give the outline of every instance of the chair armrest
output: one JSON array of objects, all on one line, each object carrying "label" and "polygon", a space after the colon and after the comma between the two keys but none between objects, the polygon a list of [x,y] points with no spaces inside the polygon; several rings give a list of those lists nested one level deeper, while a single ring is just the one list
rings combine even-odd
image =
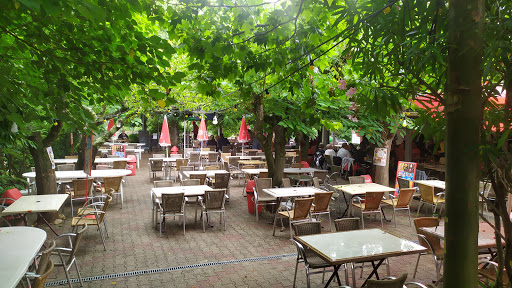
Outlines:
[{"label": "chair armrest", "polygon": [[362,202],[362,198],[358,196],[352,198],[352,203],[356,202],[357,201],[361,206]]},{"label": "chair armrest", "polygon": [[95,214],[97,217],[97,214],[106,214],[104,213],[106,212],[102,211],[94,210],[96,211],[91,211],[82,215],[76,223],[77,227],[80,222],[85,216]]},{"label": "chair armrest", "polygon": [[414,287],[425,288],[429,288],[423,284],[416,282],[408,282],[404,284],[405,287],[410,288]]},{"label": "chair armrest", "polygon": [[420,238],[421,238],[426,242],[429,247],[426,248],[429,248],[432,254],[433,255],[436,262],[438,261],[438,257],[436,253],[434,248],[432,246],[430,242],[424,235],[420,234],[415,234]]}]

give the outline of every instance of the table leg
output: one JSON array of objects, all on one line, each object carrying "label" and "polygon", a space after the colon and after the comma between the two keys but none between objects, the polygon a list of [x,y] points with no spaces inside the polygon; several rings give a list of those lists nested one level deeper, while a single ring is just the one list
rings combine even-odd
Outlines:
[{"label": "table leg", "polygon": [[349,202],[348,201],[344,192],[342,191],[340,191],[343,195],[344,200],[346,204],[346,208],[343,213],[341,217],[341,218],[345,217],[350,206]]},{"label": "table leg", "polygon": [[39,217],[45,222],[45,223],[52,231],[56,236],[58,236],[61,234],[58,234],[50,224],[40,212],[38,212]]},{"label": "table leg", "polygon": [[383,207],[381,207],[381,210],[383,218],[385,221],[389,222],[393,221],[391,219],[387,219],[385,213],[383,209]]},{"label": "table leg", "polygon": [[377,271],[386,258],[380,259],[376,266],[373,260],[372,263],[373,269],[372,271],[363,284],[362,287],[364,287],[369,279],[375,274],[378,280],[378,275]]},{"label": "table leg", "polygon": [[338,284],[341,285],[341,283],[338,272],[341,265],[335,265],[334,268],[334,270],[330,278],[329,279],[326,283],[324,287],[328,288],[331,282],[334,279],[335,275],[338,281]]}]

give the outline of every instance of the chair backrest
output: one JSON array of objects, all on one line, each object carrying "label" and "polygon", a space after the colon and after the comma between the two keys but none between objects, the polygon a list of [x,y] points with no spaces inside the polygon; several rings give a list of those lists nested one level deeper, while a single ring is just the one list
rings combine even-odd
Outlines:
[{"label": "chair backrest", "polygon": [[259,171],[258,178],[268,178],[268,174],[269,176],[268,171],[267,172],[263,171],[261,171],[260,173]]},{"label": "chair backrest", "polygon": [[365,178],[361,176],[350,176],[349,179],[350,184],[364,184],[365,182]]},{"label": "chair backrest", "polygon": [[211,152],[209,153],[208,154],[208,162],[217,162],[218,160],[218,153],[215,153]]},{"label": "chair backrest", "polygon": [[490,182],[486,181],[479,181],[479,192],[483,194],[483,196],[487,198],[489,194],[492,189],[492,184]]},{"label": "chair backrest", "polygon": [[434,204],[434,187],[432,186],[426,185],[421,183],[417,183],[419,188],[420,192],[421,199],[425,202],[432,204]]},{"label": "chair backrest", "polygon": [[225,145],[227,146],[222,146],[222,153],[230,153],[231,148],[230,147],[229,145]]},{"label": "chair backrest", "polygon": [[333,160],[331,155],[325,155],[324,158],[325,156],[325,160],[328,167],[334,166],[333,165]]},{"label": "chair backrest", "polygon": [[297,236],[309,235],[316,234],[321,234],[322,232],[322,226],[320,221],[315,221],[313,222],[309,222],[293,223],[292,227],[293,227],[294,234]]},{"label": "chair backrest", "polygon": [[356,230],[360,230],[361,229],[360,220],[359,218],[343,218],[339,219],[336,219],[334,222],[336,231],[339,232]]},{"label": "chair backrest", "polygon": [[198,185],[205,185],[206,179],[207,174],[206,173],[202,174],[204,173],[200,174],[191,174],[189,177],[189,179],[198,179],[200,180],[200,184]]},{"label": "chair backrest", "polygon": [[319,180],[324,181],[325,181],[326,178],[328,174],[328,171],[326,170],[316,170],[318,171],[314,171],[312,175],[313,177],[317,177]]},{"label": "chair backrest", "polygon": [[189,165],[188,164],[189,159],[187,158],[178,158],[180,159],[176,159],[176,170],[181,171],[180,168],[180,167],[185,166]]},{"label": "chair backrest", "polygon": [[216,149],[217,147],[213,145],[210,145],[206,147],[210,150],[208,151],[216,151]]},{"label": "chair backrest", "polygon": [[65,158],[66,159],[78,159],[78,155],[68,155],[64,156]]},{"label": "chair backrest", "polygon": [[91,189],[93,185],[93,180],[91,179],[74,179],[73,182],[73,196],[74,198],[79,197],[84,197],[87,195],[91,196]]},{"label": "chair backrest", "polygon": [[115,154],[113,155],[107,155],[107,158],[121,158],[119,155]]},{"label": "chair backrest", "polygon": [[151,171],[162,171],[163,167],[163,160],[159,159],[154,159],[156,160],[150,160]]},{"label": "chair backrest", "polygon": [[[72,248],[69,254],[69,256],[67,265],[70,265],[73,260],[79,247],[80,243],[84,233],[87,229],[89,227],[85,223],[84,227],[77,232],[72,242]],[[110,197],[105,203],[104,208],[103,206],[103,210],[105,213],[107,209],[109,204],[112,199],[112,197]],[[103,212],[100,216],[101,220],[102,221],[98,223],[102,223],[105,214]]]},{"label": "chair backrest", "polygon": [[231,153],[223,153],[225,152],[221,153],[221,160],[223,161],[227,161],[225,162],[229,161],[228,158],[229,160],[228,156],[231,156]]},{"label": "chair backrest", "polygon": [[190,152],[189,155],[190,155],[189,160],[190,158],[189,163],[192,162],[196,163],[200,161],[200,153],[198,152]]},{"label": "chair backrest", "polygon": [[56,241],[52,240],[49,246],[42,252],[40,257],[38,261],[38,266],[35,272],[40,275],[45,273],[47,270],[47,266],[51,260],[50,259],[51,254],[56,246]]},{"label": "chair backrest", "polygon": [[313,186],[316,188],[320,188],[320,183],[318,177],[313,177]]},{"label": "chair backrest", "polygon": [[184,203],[184,199],[185,199],[184,193],[162,193],[161,197],[162,203],[162,212],[163,214],[168,213],[178,213],[183,212]]},{"label": "chair backrest", "polygon": [[298,220],[307,219],[310,213],[311,207],[315,198],[311,197],[309,198],[296,198],[294,202],[293,217],[291,220]]},{"label": "chair backrest", "polygon": [[152,158],[165,158],[165,154],[152,154]]},{"label": "chair backrest", "polygon": [[373,183],[371,176],[372,175],[362,175],[360,176],[365,178],[365,183]]},{"label": "chair backrest", "polygon": [[314,206],[312,212],[314,213],[321,212],[325,212],[329,211],[329,206],[333,193],[332,191],[330,192],[323,192],[315,193],[314,198],[314,203],[313,201]]},{"label": "chair backrest", "polygon": [[48,262],[46,266],[44,267],[47,268],[43,271],[36,273],[40,276],[36,278],[31,286],[31,287],[36,288],[43,288],[45,285],[47,277],[48,277],[53,270],[54,268],[54,264],[52,260],[48,260]]},{"label": "chair backrest", "polygon": [[104,189],[107,194],[111,189],[115,191],[113,192],[119,192],[121,187],[122,181],[122,176],[119,176],[115,177],[104,177]]},{"label": "chair backrest", "polygon": [[296,157],[292,156],[285,156],[285,164],[292,165],[294,162],[294,158]]},{"label": "chair backrest", "polygon": [[216,173],[215,176],[214,188],[219,189],[227,189],[229,185],[230,175],[229,173]]},{"label": "chair backrest", "polygon": [[305,168],[305,165],[302,163],[291,163],[291,168]]},{"label": "chair backrest", "polygon": [[229,165],[238,167],[238,162],[240,159],[241,158],[237,156],[233,156],[229,158]]},{"label": "chair backrest", "polygon": [[75,164],[59,164],[61,165],[57,165],[57,171],[71,171],[75,170]]},{"label": "chair backrest", "polygon": [[240,168],[242,169],[254,169],[257,167],[254,165],[245,165]]},{"label": "chair backrest", "polygon": [[123,161],[113,161],[113,169],[126,169],[127,161],[125,160]]},{"label": "chair backrest", "polygon": [[353,165],[354,160],[353,158],[345,157],[343,157],[341,162],[341,166],[343,170],[350,170],[352,165]]},{"label": "chair backrest", "polygon": [[207,148],[200,148],[200,151],[211,151],[209,147],[205,147]]},{"label": "chair backrest", "polygon": [[369,279],[367,282],[366,288],[402,288],[404,284],[407,279],[408,274],[406,273],[403,274],[397,278],[393,279],[380,279],[382,280]]},{"label": "chair backrest", "polygon": [[208,165],[210,166],[206,166],[205,165],[204,170],[220,170],[220,167],[217,165]]},{"label": "chair backrest", "polygon": [[365,200],[364,211],[373,211],[380,210],[381,201],[384,194],[384,192],[366,192],[365,195]]},{"label": "chair backrest", "polygon": [[397,180],[399,188],[400,189],[407,188],[411,188],[410,185],[410,181],[406,179],[398,177]]},{"label": "chair backrest", "polygon": [[[441,245],[440,238],[433,236],[427,234],[421,231],[419,228],[430,227],[436,227],[440,224],[440,219],[436,217],[421,217],[413,220],[416,229],[416,233],[419,234],[423,235],[430,243],[435,250],[440,249]],[[428,245],[422,237],[418,237],[419,241],[419,244],[425,247],[429,247]]]},{"label": "chair backrest", "polygon": [[3,201],[2,205],[6,205],[6,206],[10,205],[23,196],[20,191],[16,188],[12,188],[7,190],[0,196],[0,200],[1,199],[7,198]]},{"label": "chair backrest", "polygon": [[188,179],[181,181],[181,186],[193,186],[200,185],[200,179]]},{"label": "chair backrest", "polygon": [[174,181],[170,180],[161,180],[159,181],[154,181],[154,186],[155,188],[162,187],[172,187],[174,183]]},{"label": "chair backrest", "polygon": [[229,171],[230,171],[229,163],[227,161],[223,161],[222,163],[223,167],[224,170]]},{"label": "chair backrest", "polygon": [[172,158],[183,158],[183,154],[170,154],[169,157]]},{"label": "chair backrest", "polygon": [[256,188],[255,192],[256,194],[261,193],[263,189],[268,189],[272,188],[272,178],[258,178],[256,179],[255,180],[255,188]]},{"label": "chair backrest", "polygon": [[249,150],[251,151],[248,151],[248,155],[251,156],[256,156],[257,151],[253,150]]},{"label": "chair backrest", "polygon": [[224,209],[226,190],[224,189],[215,189],[211,190],[205,191],[204,198],[204,205],[206,210],[222,210]]},{"label": "chair backrest", "polygon": [[405,208],[409,206],[412,200],[413,196],[416,191],[416,189],[414,188],[405,188],[399,190],[399,193],[396,205],[397,208]]},{"label": "chair backrest", "polygon": [[285,188],[292,187],[291,184],[291,182],[289,178],[283,178],[282,181],[282,187]]}]

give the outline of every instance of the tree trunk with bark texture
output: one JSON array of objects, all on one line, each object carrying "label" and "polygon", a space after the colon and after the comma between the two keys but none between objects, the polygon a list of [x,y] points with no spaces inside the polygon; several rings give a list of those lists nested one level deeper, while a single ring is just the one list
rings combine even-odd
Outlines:
[{"label": "tree trunk with bark texture", "polygon": [[178,122],[176,118],[171,118],[173,117],[169,118],[169,129],[172,147],[173,146],[179,147],[179,132]]},{"label": "tree trunk with bark texture", "polygon": [[299,157],[300,161],[306,161],[306,163],[308,159],[309,141],[309,136],[305,135],[304,133],[300,132],[298,135],[298,139],[297,143],[299,144],[300,149],[300,153]]},{"label": "tree trunk with bark texture", "polygon": [[[30,146],[29,149],[35,164],[37,191],[38,195],[54,194],[58,193],[57,189],[58,187],[55,175],[55,171],[52,167],[52,164],[47,152],[47,147],[50,147],[57,138],[62,128],[62,122],[58,122],[54,127],[53,125],[45,139],[42,137],[41,132],[35,132],[28,138],[35,143],[35,146]],[[44,216],[50,223],[55,221],[58,217],[58,213],[44,213]]]},{"label": "tree trunk with bark texture", "polygon": [[392,141],[393,139],[395,134],[393,134],[391,138],[392,139],[387,139],[382,146],[378,147],[379,148],[384,148],[388,151],[387,152],[386,166],[375,166],[375,173],[373,181],[375,183],[387,186],[389,185],[389,178],[390,154]]},{"label": "tree trunk with bark texture", "polygon": [[446,149],[446,205],[444,251],[444,287],[463,287],[467,288],[478,287],[477,263],[478,259],[478,181],[480,177],[480,160],[478,149],[480,142],[480,125],[482,118],[481,102],[482,98],[482,31],[484,11],[484,2],[480,0],[472,0],[460,1],[450,0],[449,5],[448,44],[449,48],[448,57],[448,73],[447,90],[445,94],[445,101],[447,124]]}]

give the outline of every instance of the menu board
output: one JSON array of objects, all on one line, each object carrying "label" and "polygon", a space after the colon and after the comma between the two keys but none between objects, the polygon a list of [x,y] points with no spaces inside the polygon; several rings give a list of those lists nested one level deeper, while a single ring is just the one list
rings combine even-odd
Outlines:
[{"label": "menu board", "polygon": [[379,166],[386,166],[387,160],[387,149],[385,148],[375,148],[374,152],[373,163],[374,165]]},{"label": "menu board", "polygon": [[117,155],[121,158],[125,158],[126,156],[126,145],[118,144],[116,144],[111,146],[111,155]]},{"label": "menu board", "polygon": [[411,162],[407,162],[399,161],[398,164],[395,182],[395,189],[399,189],[397,178],[402,178],[412,181],[410,182],[412,185],[412,182],[415,178],[417,163]]}]

